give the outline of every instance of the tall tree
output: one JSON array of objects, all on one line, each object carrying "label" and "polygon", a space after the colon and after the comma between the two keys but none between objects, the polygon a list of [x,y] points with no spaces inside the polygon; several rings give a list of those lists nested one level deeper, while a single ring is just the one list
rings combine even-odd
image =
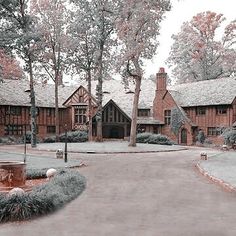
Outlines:
[{"label": "tall tree", "polygon": [[67,1],[65,0],[32,0],[31,8],[31,12],[38,17],[38,21],[37,30],[42,36],[40,47],[44,48],[39,56],[40,65],[38,66],[39,70],[44,70],[52,81],[55,83],[55,114],[56,136],[56,140],[60,139],[59,138],[59,111],[58,90],[58,86],[62,83],[62,79],[63,73],[65,69],[65,58],[67,51],[67,40],[66,29],[69,19],[68,20],[69,15],[66,7]]},{"label": "tall tree", "polygon": [[177,80],[178,83],[190,82],[204,80],[214,79],[231,76],[236,70],[236,52],[235,48],[236,38],[236,20],[233,21],[225,27],[222,38],[218,39],[219,37],[217,31],[225,20],[222,14],[218,14],[209,11],[200,13],[193,17],[191,21],[183,23],[181,30],[178,34],[172,36],[174,42],[171,49],[170,55],[167,62],[173,69],[173,75]]},{"label": "tall tree", "polygon": [[31,110],[31,146],[36,148],[36,113],[35,96],[34,87],[33,68],[33,64],[37,50],[35,44],[39,39],[39,35],[35,27],[35,19],[28,13],[29,5],[29,0],[0,0],[0,18],[1,22],[0,33],[0,47],[5,49],[14,52],[24,61],[25,65],[25,71],[29,74],[30,82],[30,88]]},{"label": "tall tree", "polygon": [[[69,67],[69,69],[76,73],[80,76],[80,79],[86,79],[88,84],[87,86],[89,95],[88,100],[88,111],[87,109],[88,117],[88,137],[89,141],[92,141],[92,105],[91,84],[92,77],[93,79],[96,66],[95,64],[97,52],[97,37],[95,25],[91,21],[91,17],[86,10],[89,7],[78,7],[76,11],[73,14],[68,32],[70,39],[69,41],[70,45],[67,60]],[[85,4],[89,4],[86,1]]]},{"label": "tall tree", "polygon": [[151,59],[156,52],[158,44],[157,37],[159,34],[160,27],[160,23],[163,18],[165,12],[170,10],[170,0],[124,0],[122,6],[120,10],[120,15],[116,25],[119,39],[121,43],[120,47],[121,47],[119,60],[121,61],[125,69],[125,75],[132,78],[135,82],[135,90],[133,103],[132,118],[130,138],[129,146],[136,146],[137,113],[138,109],[139,97],[141,85],[141,81],[143,77],[143,71],[142,67],[144,59]]},{"label": "tall tree", "polygon": [[102,141],[102,99],[103,95],[102,86],[104,78],[107,76],[108,69],[111,64],[112,59],[111,54],[112,51],[111,48],[113,46],[114,42],[112,35],[114,31],[114,27],[116,19],[117,19],[118,7],[121,1],[117,0],[98,0],[94,1],[86,0],[71,0],[81,9],[87,13],[86,20],[87,25],[93,29],[92,33],[93,33],[96,46],[95,60],[94,62],[96,67],[95,72],[95,76],[98,82],[96,90],[97,100],[97,104],[98,106],[96,115],[97,129],[97,137],[96,141]]},{"label": "tall tree", "polygon": [[12,56],[5,53],[5,51],[0,49],[0,80],[7,79],[22,79],[23,77],[23,71],[19,64],[19,62]]}]

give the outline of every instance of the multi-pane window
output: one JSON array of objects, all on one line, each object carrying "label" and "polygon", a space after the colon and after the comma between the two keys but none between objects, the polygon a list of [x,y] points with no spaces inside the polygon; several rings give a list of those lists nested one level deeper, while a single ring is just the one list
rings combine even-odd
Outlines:
[{"label": "multi-pane window", "polygon": [[205,115],[206,113],[206,108],[204,107],[197,107],[196,110],[196,115]]},{"label": "multi-pane window", "polygon": [[216,114],[220,115],[223,114],[227,114],[227,106],[217,106],[216,109]]},{"label": "multi-pane window", "polygon": [[47,133],[53,134],[56,133],[56,126],[47,126]]},{"label": "multi-pane window", "polygon": [[13,106],[11,106],[10,109],[10,114],[17,116],[21,116],[22,111],[21,107]]},{"label": "multi-pane window", "polygon": [[141,117],[148,117],[150,113],[150,109],[138,109],[138,116]]},{"label": "multi-pane window", "polygon": [[85,124],[87,120],[86,115],[86,107],[79,106],[78,108],[75,108],[75,118],[74,116],[75,123],[81,124]]},{"label": "multi-pane window", "polygon": [[5,127],[5,135],[22,135],[23,133],[23,126],[21,125],[8,125],[6,126]]},{"label": "multi-pane window", "polygon": [[171,110],[165,110],[164,113],[164,121],[166,125],[170,125],[171,123]]},{"label": "multi-pane window", "polygon": [[48,117],[55,117],[55,109],[51,108],[47,108],[46,113]]},{"label": "multi-pane window", "polygon": [[216,136],[222,134],[223,131],[224,130],[218,127],[208,127],[207,131],[207,135],[210,136]]}]

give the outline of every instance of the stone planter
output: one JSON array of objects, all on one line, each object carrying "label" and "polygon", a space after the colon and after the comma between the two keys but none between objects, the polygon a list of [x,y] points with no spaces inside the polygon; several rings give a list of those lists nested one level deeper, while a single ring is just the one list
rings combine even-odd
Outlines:
[{"label": "stone planter", "polygon": [[0,191],[9,190],[16,187],[24,187],[26,179],[26,164],[22,162],[12,161],[0,161]]}]

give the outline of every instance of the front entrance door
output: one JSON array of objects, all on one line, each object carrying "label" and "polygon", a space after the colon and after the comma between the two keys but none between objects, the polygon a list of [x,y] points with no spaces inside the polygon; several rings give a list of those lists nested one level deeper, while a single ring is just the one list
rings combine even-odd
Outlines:
[{"label": "front entrance door", "polygon": [[186,145],[187,143],[187,131],[185,128],[181,130],[181,144],[182,144]]}]

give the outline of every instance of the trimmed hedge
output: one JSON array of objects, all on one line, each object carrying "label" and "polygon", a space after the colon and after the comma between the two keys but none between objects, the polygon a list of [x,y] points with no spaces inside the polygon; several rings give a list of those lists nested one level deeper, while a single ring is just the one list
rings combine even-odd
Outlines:
[{"label": "trimmed hedge", "polygon": [[159,134],[145,133],[141,133],[137,134],[136,142],[139,143],[147,143],[152,144],[169,145],[173,145],[174,143],[174,142],[170,140],[167,136]]},{"label": "trimmed hedge", "polygon": [[[85,131],[72,131],[67,133],[67,142],[71,143],[74,142],[72,143],[80,142],[84,142],[88,141],[88,133]],[[46,143],[54,143],[56,141],[56,137],[55,136],[52,136],[44,138],[43,142]],[[66,138],[65,133],[64,133],[59,136],[59,141],[61,142],[65,142],[66,140]]]},{"label": "trimmed hedge", "polygon": [[31,219],[36,217],[50,213],[64,206],[64,204],[74,199],[83,192],[86,186],[86,182],[85,177],[81,176],[77,170],[64,170],[59,171],[57,175],[54,177],[47,183],[34,187],[32,191],[17,195],[0,194],[0,222],[14,221],[18,221]]}]

